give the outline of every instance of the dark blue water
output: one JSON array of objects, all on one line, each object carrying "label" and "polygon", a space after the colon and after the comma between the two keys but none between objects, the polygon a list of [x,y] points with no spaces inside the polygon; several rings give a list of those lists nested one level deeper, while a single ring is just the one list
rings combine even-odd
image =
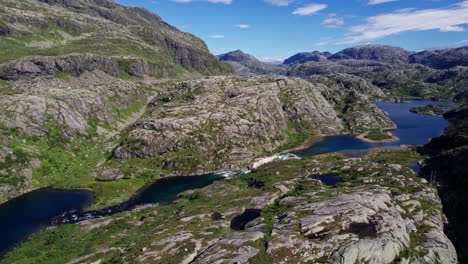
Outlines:
[{"label": "dark blue water", "polygon": [[184,191],[201,188],[210,185],[215,181],[225,178],[218,174],[208,174],[210,175],[190,176],[185,176],[171,177],[159,179],[149,185],[126,202],[110,207],[93,211],[79,211],[73,210],[63,214],[53,219],[51,223],[55,225],[73,223],[91,219],[100,218],[121,212],[131,210],[139,206],[147,204],[154,204],[158,203],[162,205],[166,205],[176,200],[179,194]]},{"label": "dark blue water", "polygon": [[156,203],[161,203],[166,204],[175,200],[178,194],[184,191],[204,187],[224,177],[213,174],[212,175],[177,177],[164,178],[157,180],[137,194],[127,202],[114,206],[100,210],[92,211],[84,211],[93,201],[93,193],[88,191],[70,190],[57,190],[49,188],[31,192],[8,202],[4,204],[0,205],[0,257],[10,249],[22,241],[33,233],[52,224],[56,225],[70,223],[75,223],[80,221],[103,217],[124,211],[130,210],[140,205]]},{"label": "dark blue water", "polygon": [[339,176],[339,175],[331,173],[327,173],[329,174],[314,175],[310,176],[311,178],[319,180],[324,184],[328,186],[333,186],[343,181]]},{"label": "dark blue water", "polygon": [[12,200],[4,204],[0,205],[0,256],[4,254],[6,250],[10,249],[29,235],[46,226],[48,221],[53,217],[70,210],[81,210],[90,205],[94,198],[92,192],[79,190],[59,190],[48,188],[34,191]]},{"label": "dark blue water", "polygon": [[158,180],[133,198],[132,202],[137,205],[152,203],[166,203],[174,201],[177,197],[178,194],[184,191],[189,190],[202,188],[211,184],[215,181],[225,178],[217,174],[209,174],[211,175],[193,176],[185,176],[164,178]]},{"label": "dark blue water", "polygon": [[423,101],[419,100],[413,100],[408,103],[375,102],[376,105],[384,111],[388,113],[389,118],[397,125],[397,129],[390,131],[401,140],[397,141],[381,143],[368,143],[348,135],[325,137],[318,142],[308,148],[292,152],[293,153],[300,156],[311,156],[328,153],[339,152],[352,157],[356,157],[364,155],[368,153],[370,149],[378,147],[395,148],[397,150],[399,145],[422,145],[426,143],[432,138],[442,135],[444,130],[450,123],[441,116],[435,116],[425,115],[409,112],[411,108],[433,104],[453,104],[446,102]]}]

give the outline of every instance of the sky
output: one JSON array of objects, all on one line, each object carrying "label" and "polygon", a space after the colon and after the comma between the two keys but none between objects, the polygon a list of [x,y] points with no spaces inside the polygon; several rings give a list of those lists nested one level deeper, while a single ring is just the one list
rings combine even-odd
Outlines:
[{"label": "sky", "polygon": [[195,34],[206,42],[211,52],[216,55],[239,49],[255,56],[263,61],[270,62],[280,61],[299,52],[324,51],[337,52],[347,47],[364,44],[381,44],[397,46],[414,51],[430,49],[440,49],[468,45],[468,0],[263,0],[115,0],[120,4],[144,7],[161,16],[163,20],[183,31]]}]

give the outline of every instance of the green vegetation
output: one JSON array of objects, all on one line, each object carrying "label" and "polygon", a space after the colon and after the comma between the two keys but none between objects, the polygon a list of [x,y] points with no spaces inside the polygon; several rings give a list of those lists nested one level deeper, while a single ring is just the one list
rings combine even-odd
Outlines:
[{"label": "green vegetation", "polygon": [[115,119],[120,121],[125,120],[131,117],[136,113],[142,109],[146,104],[146,99],[142,99],[134,101],[133,101],[131,105],[127,108],[122,109],[115,107],[111,110],[114,114]]},{"label": "green vegetation", "polygon": [[393,137],[384,132],[380,130],[376,129],[373,130],[369,131],[365,137],[365,138],[376,141],[381,141],[385,140],[390,139]]},{"label": "green vegetation", "polygon": [[285,142],[279,147],[273,151],[271,152],[265,152],[265,154],[269,155],[277,153],[280,153],[300,146],[304,144],[308,139],[317,134],[315,130],[311,129],[302,130],[298,132],[295,128],[295,125],[293,121],[289,120],[288,121],[288,129],[284,131],[283,132],[287,135],[286,138]]},{"label": "green vegetation", "polygon": [[416,148],[413,147],[407,150],[396,150],[384,149],[377,152],[378,153],[370,154],[369,158],[377,162],[381,163],[400,164],[404,164],[406,165],[413,164],[426,158],[417,152]]},{"label": "green vegetation", "polygon": [[5,80],[0,79],[0,95],[12,95],[20,93],[20,92],[17,91],[12,89],[8,88],[9,84],[9,82]]},{"label": "green vegetation", "polygon": [[452,109],[457,108],[456,106],[446,105],[432,104],[427,105],[422,107],[416,107],[409,110],[412,112],[421,114],[434,115],[443,115],[445,112],[444,108],[445,109]]},{"label": "green vegetation", "polygon": [[187,73],[186,69],[182,66],[183,65],[178,64],[176,66],[176,72],[178,77],[183,77],[185,73]]},{"label": "green vegetation", "polygon": [[7,88],[0,87],[0,95],[10,95],[19,94],[20,92]]},{"label": "green vegetation", "polygon": [[70,81],[70,76],[72,76],[68,73],[63,72],[59,72],[55,74],[54,77],[60,79],[64,80],[68,82]]},{"label": "green vegetation", "polygon": [[121,75],[119,77],[120,79],[125,80],[130,80],[134,78],[134,77],[129,74],[125,71],[121,71]]},{"label": "green vegetation", "polygon": [[[311,201],[326,200],[351,191],[345,184],[334,186],[320,186],[310,181],[307,172],[314,168],[320,168],[320,173],[340,173],[348,183],[356,187],[365,186],[359,179],[371,175],[380,185],[387,186],[394,192],[405,192],[407,187],[392,181],[393,177],[389,176],[390,169],[383,165],[375,167],[370,160],[364,159],[347,169],[343,166],[347,161],[340,155],[329,155],[310,158],[271,163],[261,167],[250,174],[220,181],[216,189],[190,191],[181,194],[179,200],[172,204],[147,208],[137,211],[123,212],[113,216],[95,220],[94,223],[103,223],[109,220],[104,226],[88,230],[81,225],[65,225],[39,232],[31,236],[29,240],[16,250],[8,253],[0,263],[65,263],[73,259],[98,251],[103,248],[121,248],[125,251],[124,255],[116,249],[90,256],[87,262],[93,262],[101,259],[106,263],[120,263],[115,261],[131,262],[142,254],[142,248],[153,250],[161,249],[167,244],[156,246],[155,242],[180,233],[182,229],[206,240],[213,240],[235,232],[228,228],[216,227],[220,222],[212,218],[194,219],[182,223],[181,218],[216,212],[222,212],[237,207],[245,207],[250,200],[245,198],[279,191],[273,184],[281,182],[291,190],[279,198],[290,196],[301,196],[305,193],[314,192],[315,196]],[[260,253],[252,259],[250,263],[271,263],[286,257],[294,258],[288,250],[278,250],[271,255],[266,253],[266,246],[272,238],[271,233],[274,224],[281,220],[284,213],[290,209],[288,204],[281,204],[278,199],[262,210],[260,223],[265,224],[265,237],[255,242],[247,242],[246,245],[259,249]],[[178,250],[170,254],[166,251],[161,254],[161,263],[179,263],[183,257],[193,250],[194,244],[188,241],[178,244]],[[409,183],[414,183],[414,176],[408,169],[404,168],[397,173],[409,178]],[[249,182],[253,181],[265,183],[258,188],[249,188]],[[298,218],[314,213],[310,211],[299,211]],[[432,205],[423,202],[422,204],[424,211]],[[411,248],[403,254],[414,255]],[[419,237],[411,238],[417,246]],[[136,160],[132,162],[137,166],[137,162],[144,162]],[[296,178],[295,182],[284,182]],[[223,220],[229,221],[232,217]],[[126,181],[122,180],[113,184]]]}]

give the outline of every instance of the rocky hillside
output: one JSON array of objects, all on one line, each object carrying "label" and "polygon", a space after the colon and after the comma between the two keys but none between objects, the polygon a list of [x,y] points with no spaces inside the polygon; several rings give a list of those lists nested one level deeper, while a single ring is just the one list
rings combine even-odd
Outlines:
[{"label": "rocky hillside", "polygon": [[313,51],[315,52],[305,52],[296,54],[286,59],[283,64],[300,64],[305,63],[309,61],[323,61],[328,59],[332,54],[333,53],[327,52]]},{"label": "rocky hillside", "polygon": [[[36,72],[12,71],[10,79],[20,79],[3,83],[0,110],[5,114],[0,117],[1,131],[0,135],[2,171],[0,194],[3,200],[33,188],[50,185],[65,187],[90,189],[96,191],[98,199],[96,205],[112,204],[124,200],[145,183],[157,177],[179,174],[191,175],[229,170],[246,170],[257,158],[301,145],[310,136],[320,134],[337,134],[343,132],[361,133],[368,130],[394,127],[393,123],[357,89],[347,87],[340,91],[341,85],[324,82],[306,81],[301,79],[269,76],[243,77],[212,77],[198,80],[163,82],[133,78],[122,80],[112,75],[112,63],[106,71],[82,69],[72,62],[83,58],[92,61],[103,58],[96,55],[68,55]],[[124,179],[116,192],[103,189],[106,184],[94,180],[105,178],[109,171],[117,171]],[[55,68],[60,62],[79,77],[65,73],[49,75],[48,67]]]},{"label": "rocky hillside", "polygon": [[[404,166],[384,162],[374,163],[375,156],[368,159],[345,159],[340,156],[328,156],[272,163],[262,167],[250,174],[221,181],[199,190],[182,193],[176,203],[165,206],[150,205],[128,212],[75,224],[56,227],[38,233],[20,247],[8,254],[0,263],[131,263],[369,263],[373,264],[390,263],[457,263],[457,256],[453,245],[443,232],[445,219],[441,211],[441,204],[436,192],[426,181],[415,176],[414,172]],[[312,177],[333,172],[345,182],[332,186],[325,185]]]},{"label": "rocky hillside", "polygon": [[[207,74],[227,73],[231,71],[229,66],[218,61],[209,51],[205,43],[194,35],[182,32],[164,22],[159,16],[141,8],[122,6],[110,0],[65,0],[61,1],[49,0],[27,0],[23,1],[3,0],[0,9],[0,63],[15,61],[1,66],[0,79],[12,79],[11,74],[18,71],[33,74],[46,73],[50,76],[60,71],[76,75],[76,70],[91,70],[98,69],[115,74],[128,74],[138,76],[145,74],[156,77],[181,76],[189,72]],[[62,56],[76,53],[81,54],[90,52],[101,57],[72,59],[68,60]],[[38,57],[37,55],[62,57],[50,58]]]},{"label": "rocky hillside", "polygon": [[468,46],[463,47],[445,50],[425,51],[414,54],[409,57],[409,62],[412,63],[422,64],[436,69],[447,69],[452,68],[458,66],[468,66]]},{"label": "rocky hillside", "polygon": [[398,62],[408,62],[408,57],[414,53],[401,48],[383,45],[361,45],[347,48],[339,52],[328,57],[328,59],[333,60],[346,60],[350,59],[357,60],[387,61]]},{"label": "rocky hillside", "polygon": [[[310,77],[312,75],[327,75],[329,79],[344,74],[357,77],[374,87],[375,91],[368,89],[366,95],[374,96],[382,93],[388,96],[404,96],[419,97],[429,99],[437,99],[450,100],[459,93],[467,90],[468,74],[468,68],[466,64],[468,47],[435,51],[411,52],[401,48],[382,45],[362,45],[345,49],[335,54],[324,52],[311,52],[299,53],[285,60],[284,64],[277,66],[270,70],[263,68],[258,71],[251,67],[248,72],[261,74],[268,73],[276,73],[294,76]],[[342,78],[338,77],[335,81],[340,83]]]},{"label": "rocky hillside", "polygon": [[245,53],[240,50],[239,50],[216,56],[220,59],[219,60],[229,63],[234,69],[236,73],[240,75],[257,74],[262,74],[279,73],[280,69],[271,65],[262,62],[253,56]]},{"label": "rocky hillside", "polygon": [[[317,82],[309,82],[296,78],[283,78],[264,76],[250,77],[215,77],[207,79],[178,83],[168,89],[169,93],[154,98],[146,115],[133,126],[128,136],[114,152],[114,159],[153,159],[163,164],[163,169],[174,171],[183,174],[200,174],[208,172],[245,169],[263,154],[279,152],[300,143],[308,137],[319,134],[331,135],[347,131],[357,133],[373,129],[394,127],[393,123],[387,118],[383,112],[370,102],[368,98],[356,92],[344,92],[342,101],[336,96],[324,97],[336,88]],[[348,109],[343,111],[340,107]]]},{"label": "rocky hillside", "polygon": [[400,62],[379,61],[346,59],[333,61],[329,60],[320,62],[309,62],[291,67],[287,74],[297,76],[307,76],[319,74],[330,74],[343,73],[359,77],[367,81],[382,90],[386,95],[399,96],[407,96],[420,97],[428,99],[439,99],[450,100],[457,94],[467,89],[466,85],[468,78],[468,67],[460,66],[443,70],[434,69],[423,65]]}]

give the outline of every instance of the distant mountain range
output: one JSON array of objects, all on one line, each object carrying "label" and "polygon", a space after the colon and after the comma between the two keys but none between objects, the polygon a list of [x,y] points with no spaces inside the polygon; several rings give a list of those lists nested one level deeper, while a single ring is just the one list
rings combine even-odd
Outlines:
[{"label": "distant mountain range", "polygon": [[426,98],[449,99],[467,89],[468,71],[468,46],[450,49],[433,51],[412,52],[401,48],[384,45],[361,45],[348,48],[334,54],[320,51],[298,53],[285,60],[283,64],[276,66],[267,65],[254,57],[239,50],[218,56],[221,61],[227,62],[233,66],[237,74],[256,74],[277,73],[295,76],[309,77],[316,74],[327,75],[346,74],[361,78],[392,95],[425,97]]}]

